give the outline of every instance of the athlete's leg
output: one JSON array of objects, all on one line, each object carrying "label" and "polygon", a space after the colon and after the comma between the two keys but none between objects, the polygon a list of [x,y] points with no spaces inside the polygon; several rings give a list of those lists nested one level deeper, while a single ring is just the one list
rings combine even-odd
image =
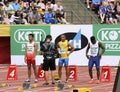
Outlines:
[{"label": "athlete's leg", "polygon": [[96,56],[95,59],[95,64],[97,72],[97,78],[99,81],[100,77],[100,61],[99,56]]},{"label": "athlete's leg", "polygon": [[[35,79],[37,79],[37,69],[36,64],[32,64],[33,69],[34,73]],[[35,61],[34,60],[34,62],[35,62]]]},{"label": "athlete's leg", "polygon": [[62,71],[63,61],[64,60],[60,58],[59,60],[58,67],[58,72],[59,78],[61,81]]},{"label": "athlete's leg", "polygon": [[68,71],[68,65],[69,59],[68,58],[64,59],[65,66],[64,64],[65,67],[66,75],[66,82],[67,82],[69,77],[68,73],[69,69]]},{"label": "athlete's leg", "polygon": [[93,74],[92,69],[94,64],[93,57],[90,57],[88,65],[89,73],[90,78],[93,79]]},{"label": "athlete's leg", "polygon": [[29,64],[27,65],[28,71],[28,79],[32,78],[31,77],[31,64]]}]

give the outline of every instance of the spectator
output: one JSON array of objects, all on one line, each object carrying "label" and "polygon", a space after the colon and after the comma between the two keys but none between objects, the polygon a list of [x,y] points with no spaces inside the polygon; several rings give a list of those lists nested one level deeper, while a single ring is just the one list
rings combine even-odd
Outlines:
[{"label": "spectator", "polygon": [[35,5],[33,0],[30,4],[30,9],[31,11],[35,10]]},{"label": "spectator", "polygon": [[67,21],[63,18],[65,17],[61,14],[60,10],[57,10],[55,15],[58,22],[62,24],[67,24]]},{"label": "spectator", "polygon": [[104,23],[106,12],[106,7],[105,2],[102,2],[102,4],[99,8],[99,13],[101,21],[101,23]]},{"label": "spectator", "polygon": [[46,5],[45,7],[44,0],[40,0],[42,1],[38,2],[38,7],[39,5],[44,12],[46,7]]},{"label": "spectator", "polygon": [[24,5],[23,13],[24,12],[25,13],[29,13],[30,11],[29,1],[28,3],[27,1]]},{"label": "spectator", "polygon": [[10,20],[10,24],[18,24],[17,19],[20,18],[14,15],[16,15],[14,11],[10,13],[13,15],[11,15]]},{"label": "spectator", "polygon": [[50,2],[49,1],[46,5],[46,10],[48,10],[48,8],[51,8],[53,11],[54,5]]},{"label": "spectator", "polygon": [[115,13],[116,19],[117,17],[118,22],[120,22],[120,5],[119,7],[118,5],[117,10]]},{"label": "spectator", "polygon": [[5,3],[4,9],[7,14],[8,14],[14,10],[12,6],[12,4],[11,6],[7,0]]},{"label": "spectator", "polygon": [[21,14],[21,20],[22,18],[21,23],[22,24],[28,24],[27,20],[26,19],[27,16],[26,13],[22,13],[24,14]]},{"label": "spectator", "polygon": [[2,24],[4,20],[4,13],[3,4],[0,3],[0,24]]},{"label": "spectator", "polygon": [[19,5],[18,0],[14,0],[13,4],[12,2],[12,6],[14,10],[14,11],[18,11],[20,8],[20,3]]},{"label": "spectator", "polygon": [[101,5],[101,0],[92,0],[92,10],[96,11],[95,12],[95,14],[98,14],[100,3]]},{"label": "spectator", "polygon": [[60,13],[63,9],[63,7],[60,2],[56,2],[58,3],[54,5],[54,11],[59,10],[60,10]]},{"label": "spectator", "polygon": [[54,17],[54,15],[51,8],[49,9],[47,9],[49,10],[45,12],[45,23],[48,24],[57,24],[57,22]]},{"label": "spectator", "polygon": [[56,13],[56,10],[59,10],[66,20],[66,13],[63,8],[63,7],[60,2],[56,2],[58,3],[54,5],[54,10]]},{"label": "spectator", "polygon": [[115,4],[115,11],[117,11],[117,7],[119,7],[120,6],[120,2],[118,0]]},{"label": "spectator", "polygon": [[29,22],[32,24],[39,24],[39,23],[41,19],[40,15],[37,11],[36,9],[32,11],[29,16]]}]

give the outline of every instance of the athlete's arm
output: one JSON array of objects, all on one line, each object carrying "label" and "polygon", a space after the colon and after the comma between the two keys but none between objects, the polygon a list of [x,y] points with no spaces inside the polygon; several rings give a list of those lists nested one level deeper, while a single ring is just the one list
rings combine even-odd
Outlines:
[{"label": "athlete's arm", "polygon": [[71,49],[68,55],[69,55],[75,50],[74,46],[69,43],[68,44],[68,45]]},{"label": "athlete's arm", "polygon": [[90,43],[89,43],[86,50],[86,56],[89,60],[88,50],[89,52],[90,47]]},{"label": "athlete's arm", "polygon": [[26,64],[27,51],[27,43],[25,46],[25,55],[24,60]]},{"label": "athlete's arm", "polygon": [[34,45],[34,57],[35,55],[34,59],[35,58],[37,53],[38,45],[36,42]]},{"label": "athlete's arm", "polygon": [[99,46],[102,50],[100,54],[100,59],[101,57],[104,53],[105,52],[105,48],[101,42],[99,42]]},{"label": "athlete's arm", "polygon": [[40,55],[43,55],[44,54],[43,49],[44,51],[43,45],[41,45],[40,51]]}]

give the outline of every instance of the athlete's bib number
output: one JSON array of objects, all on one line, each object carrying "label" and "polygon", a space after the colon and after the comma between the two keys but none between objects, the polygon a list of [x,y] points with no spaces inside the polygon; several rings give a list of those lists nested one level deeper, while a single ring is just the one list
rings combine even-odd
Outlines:
[{"label": "athlete's bib number", "polygon": [[65,54],[66,52],[66,50],[62,48],[61,48],[59,53],[61,54]]},{"label": "athlete's bib number", "polygon": [[96,54],[97,53],[97,49],[92,49],[91,52],[91,54]]}]

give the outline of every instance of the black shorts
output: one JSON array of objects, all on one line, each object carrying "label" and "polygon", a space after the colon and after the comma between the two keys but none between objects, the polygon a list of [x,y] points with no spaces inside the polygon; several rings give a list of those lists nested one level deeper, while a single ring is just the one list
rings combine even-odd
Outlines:
[{"label": "black shorts", "polygon": [[43,63],[43,69],[44,71],[48,71],[50,69],[52,71],[56,70],[56,67],[55,60],[44,60]]}]

